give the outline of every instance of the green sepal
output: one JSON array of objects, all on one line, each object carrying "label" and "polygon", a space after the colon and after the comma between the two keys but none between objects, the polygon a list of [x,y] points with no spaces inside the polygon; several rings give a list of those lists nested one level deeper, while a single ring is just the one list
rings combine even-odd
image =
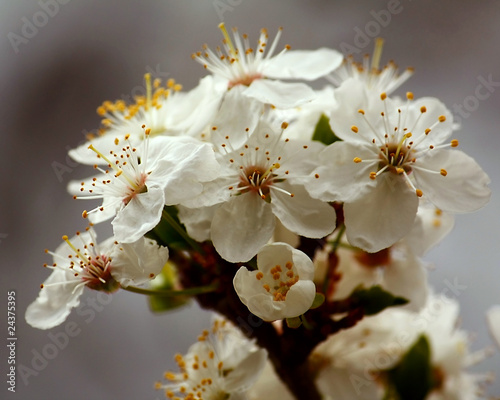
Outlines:
[{"label": "green sepal", "polygon": [[295,317],[291,318],[286,318],[286,322],[288,327],[294,329],[295,329],[299,328],[302,324],[302,322],[301,317]]},{"label": "green sepal", "polygon": [[319,307],[324,303],[325,299],[325,297],[323,293],[321,293],[317,292],[314,299],[310,309],[315,309]]},{"label": "green sepal", "polygon": [[432,372],[430,344],[426,336],[422,334],[415,343],[403,356],[398,364],[387,372],[389,386],[389,390],[395,391],[401,400],[424,400],[432,389],[434,385]]},{"label": "green sepal", "polygon": [[357,287],[351,294],[350,299],[356,307],[362,307],[364,311],[364,315],[370,316],[378,313],[389,307],[405,305],[409,302],[406,298],[394,295],[386,291],[378,284],[367,289],[361,286]]},{"label": "green sepal", "polygon": [[328,145],[340,140],[334,133],[331,128],[329,123],[329,119],[326,115],[322,114],[317,123],[314,132],[312,136],[312,140],[321,142],[326,145]]}]

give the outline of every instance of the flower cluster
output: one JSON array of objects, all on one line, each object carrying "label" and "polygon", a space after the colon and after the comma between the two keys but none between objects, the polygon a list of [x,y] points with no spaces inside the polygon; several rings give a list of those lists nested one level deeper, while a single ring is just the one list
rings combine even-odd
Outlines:
[{"label": "flower cluster", "polygon": [[[202,306],[220,314],[211,331],[204,332],[184,356],[175,356],[180,372],[165,373],[166,383],[156,384],[170,398],[201,399],[293,398],[406,399],[409,392],[414,400],[472,399],[488,376],[473,376],[463,369],[484,356],[469,354],[465,332],[456,329],[458,304],[434,294],[427,282],[427,266],[421,257],[453,228],[454,214],[476,211],[490,200],[489,178],[473,158],[456,149],[459,140],[451,138],[457,127],[449,110],[437,98],[417,97],[408,90],[403,98],[392,95],[414,72],[409,68],[400,73],[394,61],[381,68],[382,39],[377,39],[374,54],[359,63],[331,49],[306,50],[278,49],[281,29],[272,41],[264,29],[254,47],[247,36],[220,25],[224,45],[212,51],[207,45],[191,56],[209,72],[188,92],[172,79],[164,83],[145,74],[147,92],[130,103],[105,101],[96,111],[103,118],[100,133],[68,154],[76,161],[95,166],[93,176],[69,183],[68,190],[77,200],[100,200],[100,204],[81,214],[91,222],[87,231],[65,241],[53,254],[52,274],[43,285],[38,299],[27,308],[26,319],[32,326],[46,330],[63,322],[85,288],[110,292],[120,288],[149,295],[156,311],[168,310],[193,295]],[[114,236],[98,245],[93,225],[111,220]],[[316,91],[307,83],[321,78],[330,83]],[[490,312],[492,329],[498,334],[498,311]],[[149,282],[149,288],[135,287]]]}]

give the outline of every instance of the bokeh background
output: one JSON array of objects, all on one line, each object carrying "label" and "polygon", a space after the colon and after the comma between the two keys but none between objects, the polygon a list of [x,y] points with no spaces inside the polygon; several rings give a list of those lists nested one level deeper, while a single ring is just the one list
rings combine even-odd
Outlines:
[{"label": "bokeh background", "polygon": [[[280,25],[284,27],[281,45],[289,44],[296,49],[310,49],[325,46],[339,49],[347,43],[363,53],[371,52],[375,35],[386,39],[382,61],[394,58],[401,67],[414,66],[416,73],[402,90],[412,90],[416,97],[433,96],[440,98],[461,119],[462,129],[457,134],[462,150],[474,157],[491,177],[492,199],[489,205],[475,214],[457,216],[454,231],[426,258],[436,266],[429,277],[437,293],[454,283],[467,287],[454,294],[461,304],[462,326],[474,335],[473,350],[492,345],[484,318],[485,309],[500,302],[500,176],[500,83],[475,92],[482,81],[500,82],[500,1],[492,0],[477,2],[458,0],[364,0],[360,1],[292,0],[124,0],[52,1],[0,0],[0,303],[1,337],[6,336],[7,292],[15,289],[17,305],[17,365],[32,369],[17,376],[16,394],[7,391],[7,383],[0,384],[0,399],[162,399],[162,394],[153,390],[153,382],[161,378],[164,370],[174,368],[173,354],[185,351],[209,322],[209,315],[194,305],[166,315],[151,314],[145,298],[137,294],[119,292],[105,299],[87,291],[78,312],[73,312],[68,320],[76,335],[54,352],[53,337],[68,328],[68,322],[47,332],[34,329],[24,323],[24,310],[37,296],[40,284],[49,274],[41,265],[51,261],[42,250],[56,248],[63,234],[71,235],[86,226],[80,215],[84,204],[73,201],[66,191],[68,181],[91,175],[90,168],[77,166],[67,156],[67,150],[83,141],[85,133],[97,129],[99,121],[94,109],[104,100],[125,99],[143,92],[142,74],[149,72],[161,78],[174,78],[190,90],[206,72],[189,57],[205,43],[214,48],[222,40],[217,25],[222,21],[257,39],[260,27],[267,27],[273,36]],[[498,353],[480,365],[479,370],[500,373],[500,357]],[[8,367],[5,340],[1,340],[0,372],[4,383]],[[44,350],[54,356],[44,364],[37,358]],[[500,395],[499,382],[490,386],[491,394]]]}]

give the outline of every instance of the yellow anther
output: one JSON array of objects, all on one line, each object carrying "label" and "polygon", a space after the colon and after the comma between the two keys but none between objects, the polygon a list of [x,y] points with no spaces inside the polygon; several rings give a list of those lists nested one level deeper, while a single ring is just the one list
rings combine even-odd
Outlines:
[{"label": "yellow anther", "polygon": [[442,116],[439,116],[438,120],[440,121],[438,122],[442,122],[446,121],[446,117],[444,115],[440,115]]},{"label": "yellow anther", "polygon": [[421,113],[425,113],[427,110],[425,106],[422,106],[420,109]]},{"label": "yellow anther", "polygon": [[387,96],[386,92],[382,92],[380,96],[381,100],[385,100],[387,97]]},{"label": "yellow anther", "polygon": [[358,163],[362,162],[362,159],[358,157],[356,157],[352,160],[356,163]]},{"label": "yellow anther", "polygon": [[351,125],[351,129],[354,133],[358,133],[359,130],[357,126],[353,125],[352,127]]},{"label": "yellow anther", "polygon": [[375,172],[370,172],[370,176],[369,174],[370,179],[375,180],[377,175],[377,173]]},{"label": "yellow anther", "polygon": [[416,194],[418,197],[422,197],[423,193],[422,190],[418,189],[416,189]]},{"label": "yellow anther", "polygon": [[288,123],[287,122],[283,122],[281,125],[282,130],[283,129],[286,129],[288,127]]},{"label": "yellow anther", "polygon": [[363,109],[359,109],[358,112],[359,113],[363,115],[365,115],[365,111]]},{"label": "yellow anther", "polygon": [[407,91],[406,96],[408,100],[412,100],[414,99],[414,95],[413,92],[408,92]]},{"label": "yellow anther", "polygon": [[459,143],[458,140],[454,139],[451,141],[451,147],[458,147]]},{"label": "yellow anther", "polygon": [[447,171],[445,169],[441,169],[440,172],[440,173],[442,176],[446,176],[447,175]]}]

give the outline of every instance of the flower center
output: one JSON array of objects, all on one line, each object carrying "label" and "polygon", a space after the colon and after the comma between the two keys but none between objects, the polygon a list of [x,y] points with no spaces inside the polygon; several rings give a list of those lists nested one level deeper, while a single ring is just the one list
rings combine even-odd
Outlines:
[{"label": "flower center", "polygon": [[127,188],[127,192],[128,194],[124,197],[123,202],[126,206],[133,198],[135,198],[138,194],[147,192],[146,180],[148,175],[144,173],[141,173],[136,182],[134,186],[128,186]]},{"label": "flower center", "polygon": [[[78,259],[77,263],[72,260],[69,268],[74,270],[76,265],[80,268],[79,272],[75,271],[75,276],[81,276],[82,280],[90,289],[104,291],[109,293],[118,289],[120,285],[111,275],[111,258],[104,255],[92,255],[85,251],[84,253],[71,242],[66,235],[62,238],[74,252],[74,258],[72,254],[68,257]],[[94,249],[94,243],[90,243],[89,245],[84,245],[84,249],[88,250],[89,246]]]},{"label": "flower center", "polygon": [[268,293],[272,294],[274,301],[284,301],[288,292],[293,285],[299,281],[299,275],[295,273],[292,262],[287,262],[285,265],[285,272],[281,266],[282,265],[277,265],[269,271],[269,275],[264,275],[261,271],[256,274],[256,280],[263,280],[263,287]]},{"label": "flower center", "polygon": [[387,147],[382,147],[379,156],[381,160],[379,164],[379,170],[386,169],[390,172],[397,174],[404,172],[408,174],[411,173],[412,169],[410,163],[414,160],[409,157],[412,153],[411,149],[411,145],[406,145],[407,136],[405,135],[399,144],[388,144]]},{"label": "flower center", "polygon": [[258,193],[262,199],[269,202],[270,200],[270,188],[278,174],[273,174],[273,170],[277,169],[281,166],[279,163],[275,163],[268,168],[267,169],[262,167],[252,165],[244,168],[241,170],[240,181],[237,187],[239,190],[239,194],[250,192]]}]

